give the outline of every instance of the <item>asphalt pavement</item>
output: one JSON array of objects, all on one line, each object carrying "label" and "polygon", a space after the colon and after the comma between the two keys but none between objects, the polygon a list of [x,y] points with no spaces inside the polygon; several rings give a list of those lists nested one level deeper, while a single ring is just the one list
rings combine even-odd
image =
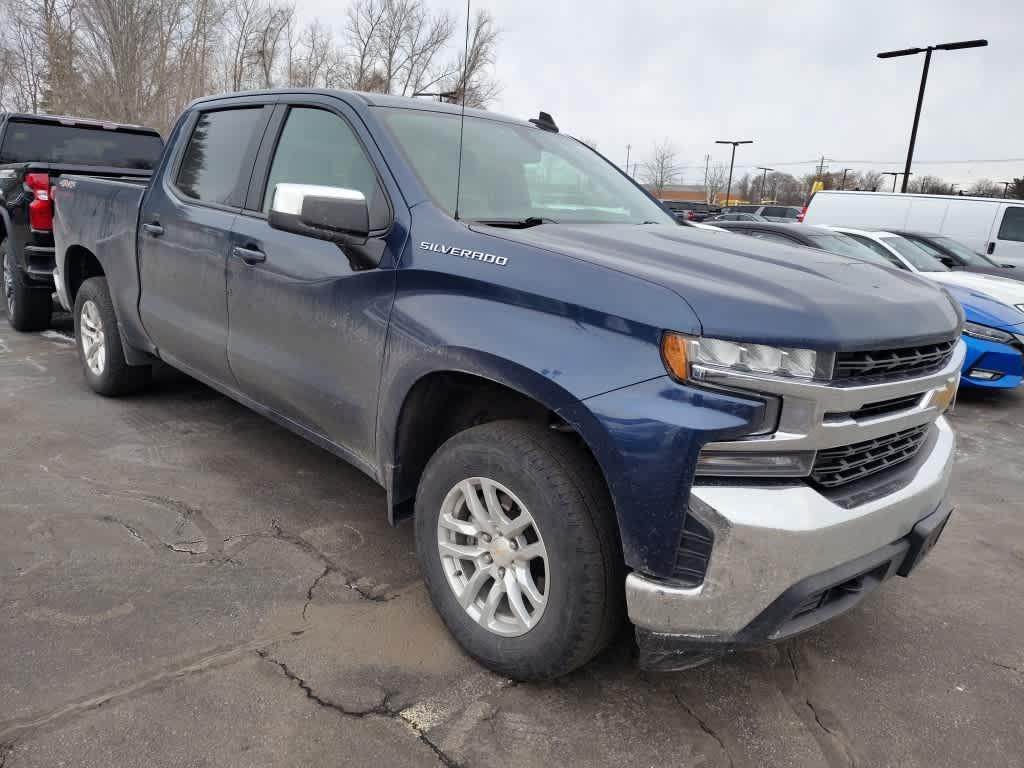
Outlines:
[{"label": "asphalt pavement", "polygon": [[910,579],[896,578],[855,611],[794,641],[675,674],[641,674],[625,641],[570,677],[545,685],[515,684],[483,670],[458,649],[433,611],[417,574],[411,526],[387,526],[383,490],[348,465],[183,376],[162,370],[148,393],[119,401],[97,397],[83,383],[66,319],[44,334],[19,335],[0,319],[0,768],[71,766],[517,766],[1024,766],[1024,456],[1024,393],[962,394],[951,419],[960,437],[953,493],[958,508],[936,549]]}]

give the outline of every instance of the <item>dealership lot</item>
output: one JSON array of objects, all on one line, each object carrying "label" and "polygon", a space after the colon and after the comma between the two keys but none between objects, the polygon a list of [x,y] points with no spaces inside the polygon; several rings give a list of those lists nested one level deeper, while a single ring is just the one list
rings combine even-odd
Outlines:
[{"label": "dealership lot", "polygon": [[151,392],[117,402],[96,397],[84,386],[66,322],[40,336],[0,330],[0,762],[1,766],[318,765],[584,765],[841,766],[1024,765],[1024,603],[1018,598],[1024,571],[1024,504],[1020,501],[1024,393],[963,394],[952,418],[960,438],[953,494],[958,510],[939,545],[911,580],[896,579],[855,612],[793,642],[668,676],[636,672],[627,642],[568,678],[542,686],[513,684],[479,668],[448,638],[418,579],[410,525],[391,530],[384,519],[384,492],[356,470],[184,376],[161,370]]}]

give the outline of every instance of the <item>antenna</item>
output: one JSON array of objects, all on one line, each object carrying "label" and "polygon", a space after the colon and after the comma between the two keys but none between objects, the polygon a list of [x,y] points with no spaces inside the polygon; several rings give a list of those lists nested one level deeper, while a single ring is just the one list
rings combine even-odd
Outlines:
[{"label": "antenna", "polygon": [[470,6],[471,0],[466,1],[466,21],[463,70],[461,88],[461,107],[458,162],[455,211],[454,216],[455,220],[459,220],[459,210],[461,183],[461,174],[463,151],[463,142],[464,132],[467,83],[469,36],[470,24]]}]

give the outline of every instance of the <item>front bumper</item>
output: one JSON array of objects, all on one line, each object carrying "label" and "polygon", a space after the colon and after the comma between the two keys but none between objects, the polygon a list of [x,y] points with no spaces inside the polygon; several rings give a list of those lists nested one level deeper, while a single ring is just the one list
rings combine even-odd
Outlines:
[{"label": "front bumper", "polygon": [[[953,462],[955,436],[944,418],[939,417],[919,454],[892,474],[883,485],[860,491],[854,487],[826,494],[804,483],[777,485],[734,482],[692,486],[688,511],[714,533],[714,547],[703,584],[689,589],[633,572],[626,579],[627,610],[641,640],[669,635],[676,645],[690,644],[697,650],[743,642],[758,618],[788,590],[806,580],[886,549],[906,539],[920,520],[949,508],[945,499]],[[755,640],[775,641],[770,631]],[[884,562],[894,562],[896,554]]]},{"label": "front bumper", "polygon": [[1015,388],[1021,384],[1024,373],[1024,357],[1019,349],[1008,344],[985,340],[965,335],[966,353],[962,368],[961,384],[967,386],[990,388]]}]

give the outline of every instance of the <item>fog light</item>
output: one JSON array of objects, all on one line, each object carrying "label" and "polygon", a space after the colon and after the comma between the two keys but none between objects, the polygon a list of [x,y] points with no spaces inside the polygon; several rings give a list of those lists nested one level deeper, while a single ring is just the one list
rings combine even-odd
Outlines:
[{"label": "fog light", "polygon": [[795,477],[803,477],[810,473],[816,454],[812,451],[783,453],[772,453],[704,450],[699,454],[696,472],[698,476]]},{"label": "fog light", "polygon": [[1002,373],[990,371],[982,369],[972,369],[967,374],[969,377],[986,381],[1000,379],[1003,375]]}]

